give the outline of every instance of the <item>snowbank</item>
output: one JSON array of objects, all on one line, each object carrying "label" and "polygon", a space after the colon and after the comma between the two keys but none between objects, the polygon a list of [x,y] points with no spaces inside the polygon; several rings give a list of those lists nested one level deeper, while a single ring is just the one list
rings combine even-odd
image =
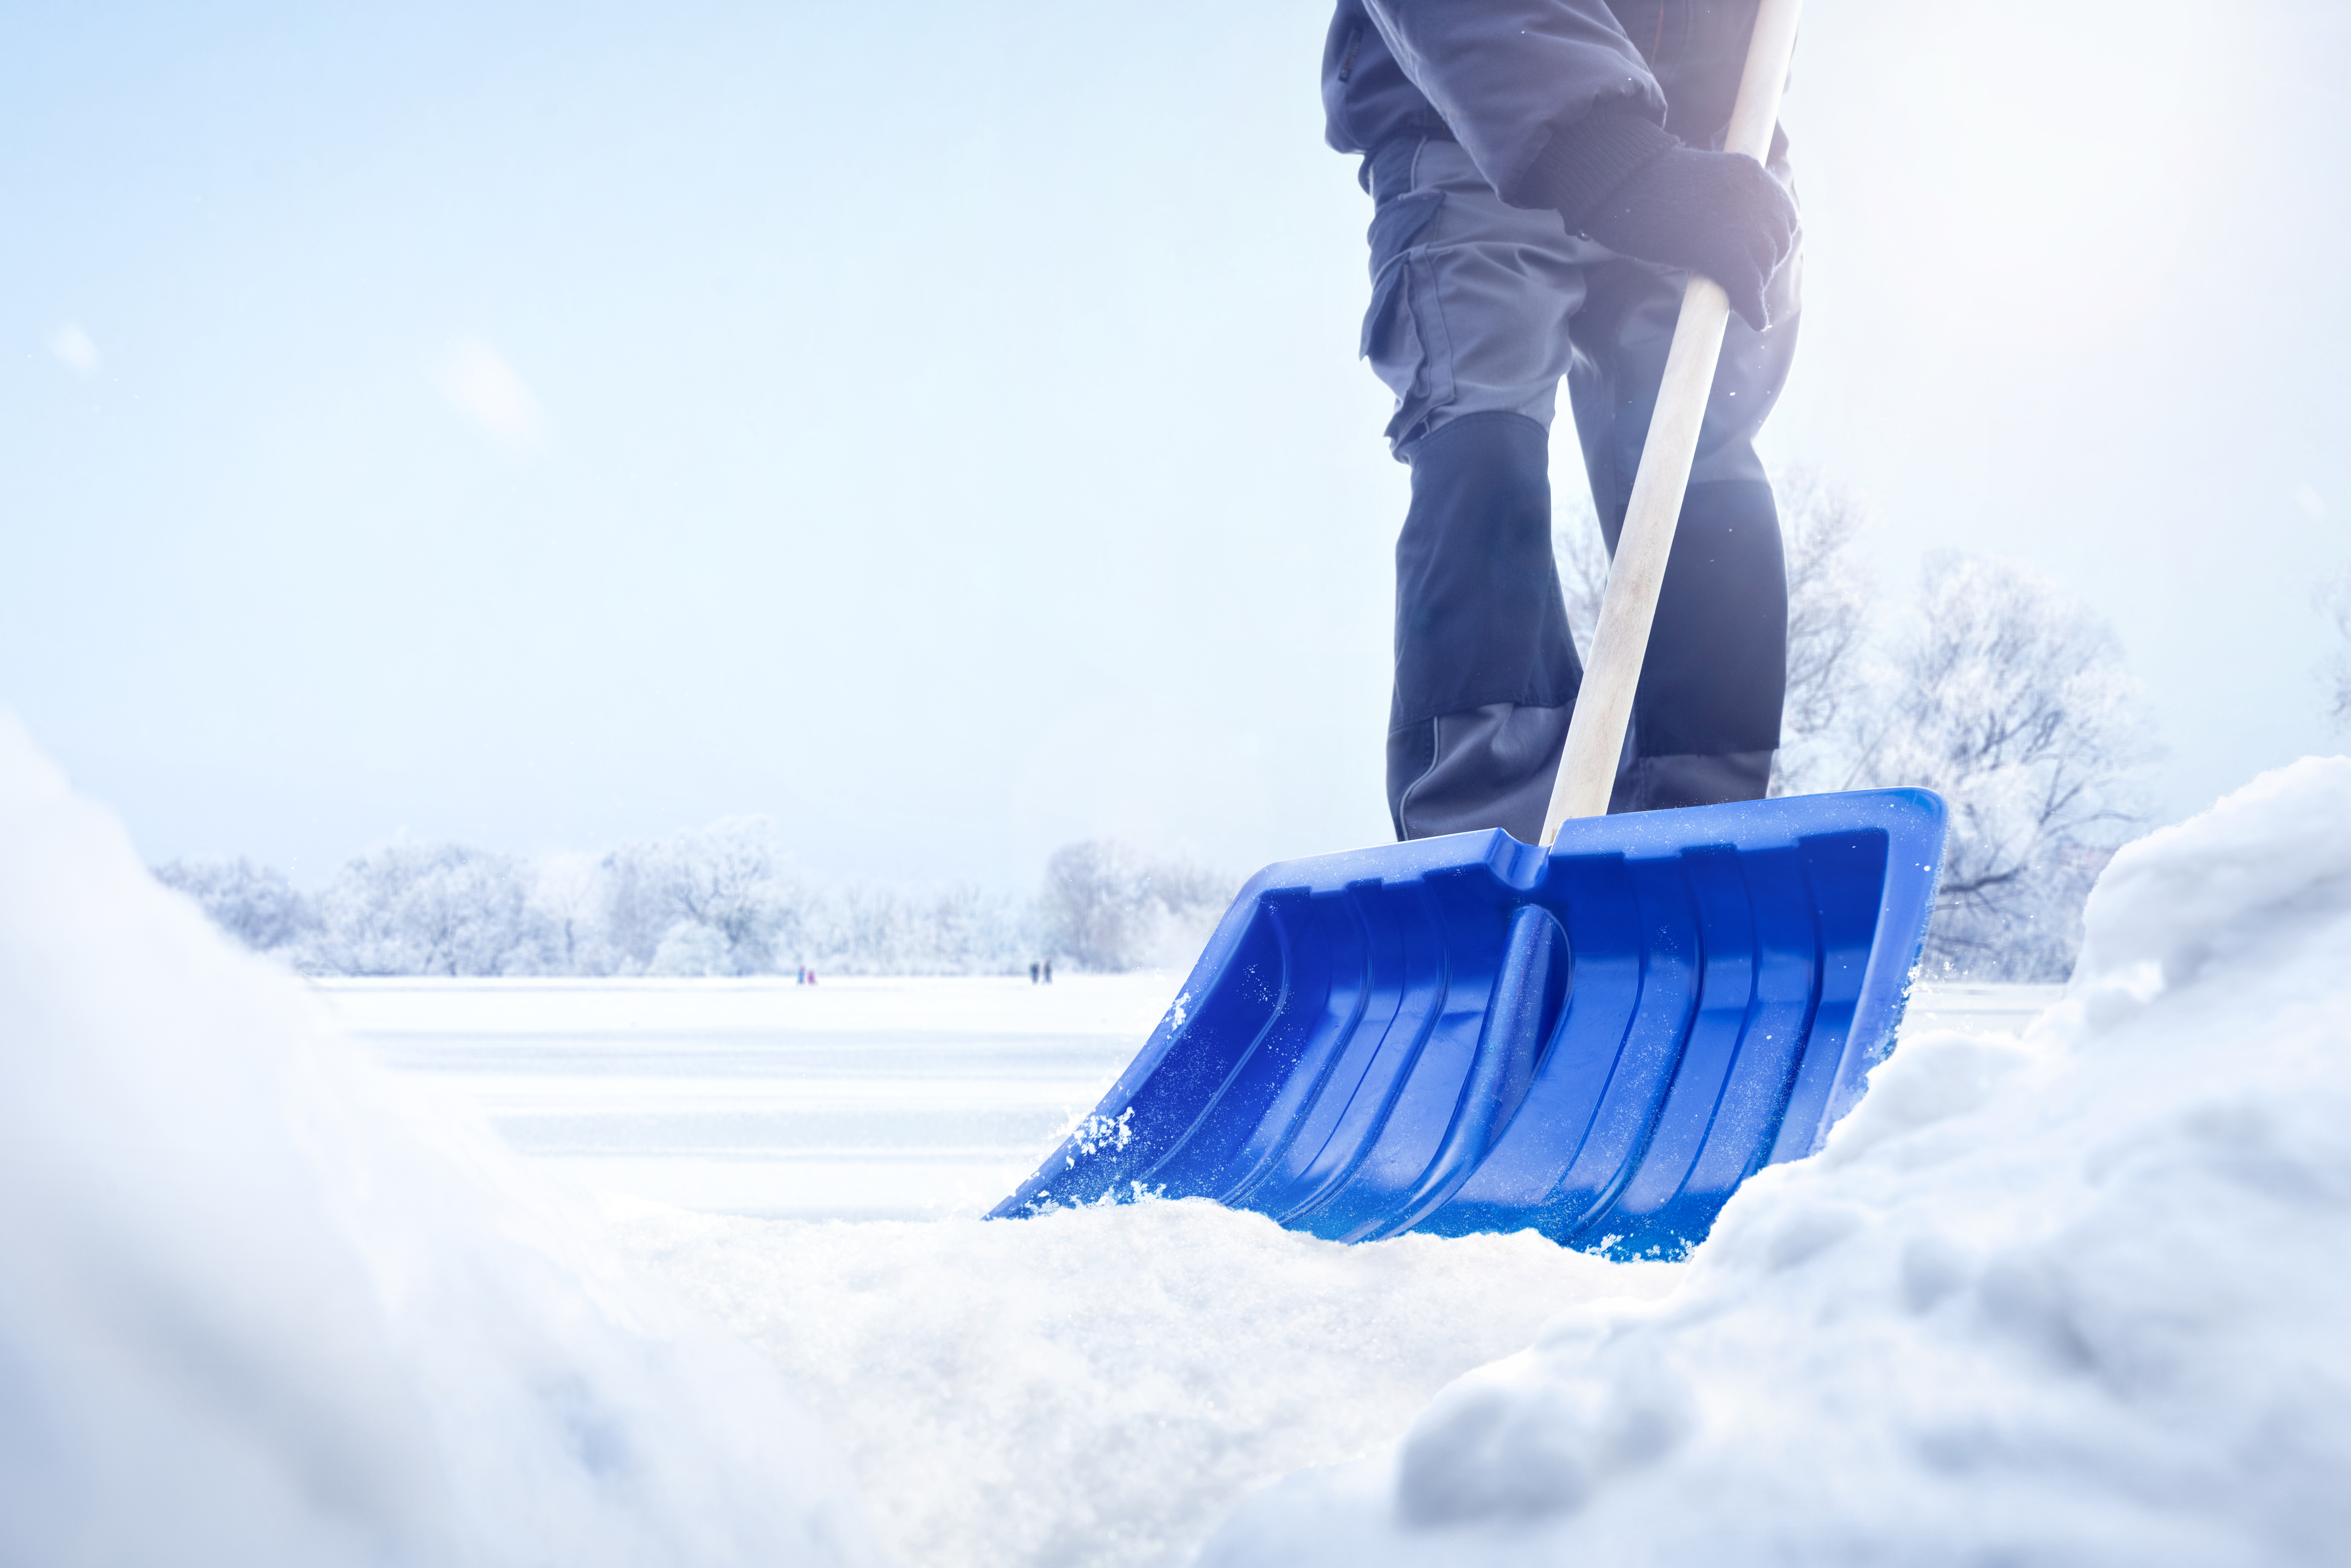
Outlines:
[{"label": "snowbank", "polygon": [[815,1564],[872,1561],[865,1530],[776,1375],[756,1354],[608,1264],[486,1132],[412,1106],[403,1089],[353,1054],[281,972],[234,950],[187,902],[156,886],[111,819],[74,798],[11,719],[0,714],[0,1561],[21,1563],[458,1564]]},{"label": "snowbank", "polygon": [[1447,1388],[1387,1457],[1292,1478],[1240,1509],[1202,1554],[1206,1565],[1796,1563],[2220,1564],[2341,1562],[2351,1531],[2351,759],[2306,761],[2264,777],[2203,816],[2124,850],[2092,897],[2085,949],[2065,1000],[2016,1041],[1949,1034],[1907,1037],[1819,1158],[1760,1175],[1731,1202],[1677,1294],[1656,1306],[1598,1305],[1563,1312],[1528,1350]]}]

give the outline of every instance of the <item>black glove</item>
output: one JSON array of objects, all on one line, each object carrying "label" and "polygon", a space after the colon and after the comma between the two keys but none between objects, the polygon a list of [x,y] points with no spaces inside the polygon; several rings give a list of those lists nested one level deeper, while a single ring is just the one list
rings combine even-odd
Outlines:
[{"label": "black glove", "polygon": [[1678,147],[1667,152],[1635,173],[1585,217],[1582,232],[1622,255],[1699,272],[1723,286],[1736,312],[1759,331],[1770,326],[1765,289],[1792,251],[1798,226],[1797,208],[1784,189],[1752,157]]},{"label": "black glove", "polygon": [[1619,110],[1597,110],[1557,138],[1529,172],[1525,194],[1559,209],[1569,228],[1628,256],[1701,273],[1723,286],[1733,308],[1759,331],[1769,326],[1766,287],[1792,249],[1799,225],[1797,209],[1785,190],[1751,157],[1687,148],[1643,118]]}]

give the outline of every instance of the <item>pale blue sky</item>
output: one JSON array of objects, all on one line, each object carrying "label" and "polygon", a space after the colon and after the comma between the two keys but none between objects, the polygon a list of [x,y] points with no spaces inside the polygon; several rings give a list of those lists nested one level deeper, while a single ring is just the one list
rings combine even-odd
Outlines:
[{"label": "pale blue sky", "polygon": [[[1381,839],[1390,549],[1405,478],[1377,442],[1386,395],[1353,358],[1368,203],[1320,139],[1314,77],[1324,5],[1280,0],[819,5],[16,4],[0,26],[0,695],[154,856],[250,852],[309,877],[395,833],[528,850],[594,847],[763,810],[816,871],[1024,883],[1054,844],[1099,831],[1189,845],[1233,867]],[[1804,350],[1768,445],[1867,488],[1884,520],[1873,549],[1896,605],[1922,549],[1954,544],[2023,559],[2087,596],[2121,629],[2169,747],[2158,793],[2169,816],[2329,739],[2316,715],[2314,579],[2351,560],[2351,310],[2342,294],[2351,18],[2332,5],[1813,0],[1789,108],[1812,246]]]}]

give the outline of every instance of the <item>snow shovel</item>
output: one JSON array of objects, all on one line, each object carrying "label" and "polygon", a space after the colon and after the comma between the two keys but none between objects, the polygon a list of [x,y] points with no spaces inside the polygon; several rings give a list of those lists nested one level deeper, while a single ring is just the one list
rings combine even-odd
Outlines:
[{"label": "snow shovel", "polygon": [[[1696,275],[1688,282],[1539,848],[1497,829],[1278,863],[1254,876],[1227,913],[1172,1008],[1097,1108],[989,1218],[1025,1217],[1071,1205],[1204,1196],[1333,1240],[1535,1228],[1558,1242],[1626,1256],[1677,1256],[1704,1237],[1722,1202],[1758,1167],[1815,1151],[1890,1042],[1932,905],[1944,830],[1943,802],[1925,789],[1876,790],[1605,816],[1637,679],[1728,319],[1724,290]],[[1764,157],[1793,44],[1799,0],[1762,0],[1726,148]]]}]

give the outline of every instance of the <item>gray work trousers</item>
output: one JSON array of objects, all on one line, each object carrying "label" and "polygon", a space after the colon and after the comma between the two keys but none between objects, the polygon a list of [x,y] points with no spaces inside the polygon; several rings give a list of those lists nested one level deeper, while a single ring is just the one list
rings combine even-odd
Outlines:
[{"label": "gray work trousers", "polygon": [[[1362,350],[1397,400],[1386,434],[1397,458],[1415,466],[1414,506],[1398,545],[1397,681],[1388,747],[1390,802],[1400,838],[1502,826],[1529,842],[1537,837],[1582,670],[1566,638],[1550,546],[1547,437],[1564,376],[1603,538],[1614,549],[1687,275],[1617,255],[1566,230],[1557,213],[1504,204],[1456,142],[1404,138],[1373,154],[1372,296]],[[1760,334],[1734,316],[1729,325],[1635,706],[1634,730],[1612,810],[1638,810],[1761,797],[1766,790],[1785,690],[1786,591],[1776,512],[1753,439],[1783,385],[1796,337],[1801,259],[1792,259],[1771,284],[1772,329]]]}]

